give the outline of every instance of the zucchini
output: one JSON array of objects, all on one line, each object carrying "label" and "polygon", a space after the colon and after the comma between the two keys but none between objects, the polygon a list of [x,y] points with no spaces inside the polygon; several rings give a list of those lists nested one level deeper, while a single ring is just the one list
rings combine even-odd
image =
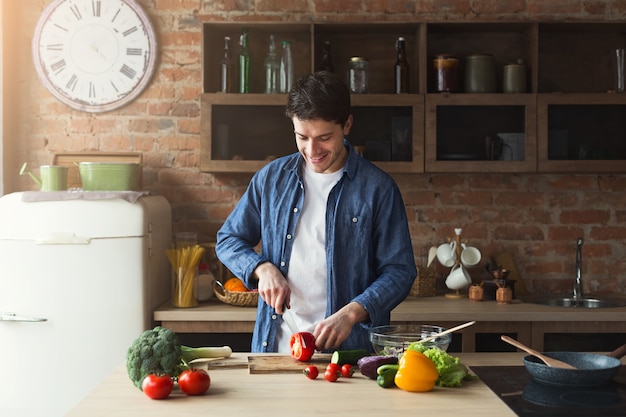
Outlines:
[{"label": "zucchini", "polygon": [[366,356],[370,356],[370,352],[364,349],[355,349],[353,350],[348,350],[334,351],[331,357],[330,363],[341,365],[345,364],[356,365],[358,360]]}]

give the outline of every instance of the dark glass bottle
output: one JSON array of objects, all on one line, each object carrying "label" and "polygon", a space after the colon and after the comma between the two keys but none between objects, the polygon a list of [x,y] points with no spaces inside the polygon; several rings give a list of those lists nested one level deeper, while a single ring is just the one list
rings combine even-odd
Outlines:
[{"label": "dark glass bottle", "polygon": [[332,63],[331,52],[331,45],[330,41],[325,41],[322,52],[322,60],[320,66],[318,67],[318,71],[326,71],[334,73],[334,67]]},{"label": "dark glass bottle", "polygon": [[395,64],[394,74],[395,82],[395,87],[394,91],[396,94],[405,93],[409,93],[409,67],[408,62],[406,58],[405,43],[404,37],[399,37],[396,43],[397,56],[397,60]]}]

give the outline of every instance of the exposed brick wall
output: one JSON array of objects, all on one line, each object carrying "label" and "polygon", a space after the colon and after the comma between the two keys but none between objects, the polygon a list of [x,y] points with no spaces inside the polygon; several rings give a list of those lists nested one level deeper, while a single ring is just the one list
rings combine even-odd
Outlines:
[{"label": "exposed brick wall", "polygon": [[[10,35],[11,42],[5,46],[4,183],[6,192],[33,189],[31,180],[17,175],[21,163],[27,161],[32,166],[49,163],[54,151],[123,150],[141,151],[144,156],[144,184],[146,189],[164,194],[173,205],[175,231],[198,230],[205,240],[214,240],[215,233],[245,188],[250,175],[216,175],[199,172],[201,66],[201,22],[215,20],[252,21],[268,20],[323,21],[525,20],[623,20],[626,13],[626,0],[429,0],[413,1],[391,0],[218,0],[139,0],[157,27],[160,46],[159,66],[152,82],[142,96],[129,106],[109,113],[93,115],[73,111],[56,101],[37,80],[30,57],[30,43],[36,20],[48,1],[40,0],[5,1],[3,30]],[[586,288],[626,293],[626,175],[457,174],[395,175],[405,198],[416,256],[422,259],[429,247],[452,236],[454,227],[464,228],[463,236],[489,257],[510,250],[529,287],[537,291],[565,290],[570,288],[573,280],[576,237],[584,236],[584,268]],[[476,280],[483,276],[479,268],[474,273]]]}]

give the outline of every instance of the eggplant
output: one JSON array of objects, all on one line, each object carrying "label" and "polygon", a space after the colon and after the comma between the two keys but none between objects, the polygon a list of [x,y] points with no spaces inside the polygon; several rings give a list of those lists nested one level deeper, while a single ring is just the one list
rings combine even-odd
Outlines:
[{"label": "eggplant", "polygon": [[378,367],[388,364],[398,364],[398,356],[366,356],[361,358],[357,361],[357,365],[362,375],[363,375],[371,379],[377,379],[378,376],[377,371]]}]

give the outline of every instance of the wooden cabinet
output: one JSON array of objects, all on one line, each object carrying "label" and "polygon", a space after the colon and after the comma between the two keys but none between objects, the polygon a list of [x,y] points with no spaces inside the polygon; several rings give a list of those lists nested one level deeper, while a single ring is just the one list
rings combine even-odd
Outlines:
[{"label": "wooden cabinet", "polygon": [[[389,23],[271,23],[259,22],[238,23],[210,22],[203,25],[203,78],[201,142],[201,169],[210,172],[255,172],[270,160],[296,151],[291,123],[284,114],[286,94],[264,94],[263,61],[268,52],[269,36],[273,34],[279,47],[282,40],[292,41],[296,78],[316,70],[321,64],[323,43],[330,42],[332,60],[336,74],[347,75],[349,57],[360,56],[368,58],[370,70],[370,94],[353,94],[354,127],[349,138],[353,145],[365,147],[365,156],[386,171],[399,173],[444,172],[626,172],[626,94],[613,93],[611,51],[626,44],[626,23],[502,22],[451,23],[445,22]],[[250,94],[220,93],[220,64],[225,36],[229,36],[236,68],[239,35],[248,29],[252,62],[250,74]],[[486,53],[494,56],[497,90],[491,93],[464,93],[465,57]],[[459,58],[457,77],[458,92],[436,93],[433,59],[437,54],[449,54]],[[394,82],[395,42],[399,36],[405,37],[411,73],[409,94],[392,94]],[[504,65],[518,62],[526,64],[526,93],[502,93]]]}]

